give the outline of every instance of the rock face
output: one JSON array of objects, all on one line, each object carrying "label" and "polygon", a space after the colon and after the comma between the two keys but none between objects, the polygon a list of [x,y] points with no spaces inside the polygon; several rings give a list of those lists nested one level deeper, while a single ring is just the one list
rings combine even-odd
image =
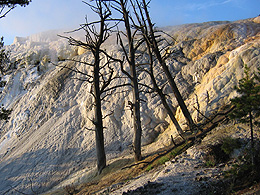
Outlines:
[{"label": "rock face", "polygon": [[252,20],[256,23],[260,23],[260,16],[259,16],[255,18]]},{"label": "rock face", "polygon": [[[38,193],[43,193],[60,184],[71,175],[81,175],[76,177],[75,182],[81,182],[83,173],[94,168],[95,158],[95,137],[94,132],[87,130],[94,127],[89,119],[93,118],[93,100],[90,94],[91,85],[78,79],[80,75],[61,66],[75,68],[87,72],[91,71],[83,64],[74,62],[92,58],[87,51],[69,46],[66,40],[55,38],[52,32],[49,36],[44,33],[26,38],[17,38],[13,44],[7,47],[12,53],[12,60],[18,61],[16,69],[5,76],[7,85],[0,97],[1,104],[13,109],[10,120],[6,123],[1,121],[0,154],[0,194],[12,194],[16,190],[26,193],[32,193],[32,190]],[[200,121],[201,119],[194,107],[199,108],[201,112],[207,116],[218,110],[221,106],[229,103],[229,99],[235,96],[234,87],[243,76],[243,67],[246,63],[254,72],[260,65],[260,26],[256,18],[234,22],[211,22],[199,24],[191,24],[165,28],[167,32],[177,40],[176,44],[171,46],[169,50],[174,52],[167,62],[189,109],[195,121]],[[104,120],[105,132],[105,143],[107,158],[111,159],[129,150],[132,142],[132,119],[131,112],[127,106],[128,100],[131,100],[131,92],[127,91],[123,93],[114,93],[108,102],[103,105],[104,115],[110,115]],[[141,94],[142,101],[142,109],[143,145],[150,144],[159,134],[157,148],[170,143],[170,135],[175,136],[177,134],[158,97],[148,94]],[[185,121],[170,88],[166,86],[165,91],[169,96],[169,101],[176,110],[176,117],[185,129]],[[117,45],[112,42],[106,47],[118,57],[123,56]],[[149,77],[142,72],[139,76],[140,82],[151,85]],[[157,78],[163,85],[166,77],[160,73],[160,68],[156,67]],[[114,69],[120,73],[120,67],[114,65]],[[64,59],[74,59],[74,61],[64,61]],[[121,82],[116,80],[115,85]],[[53,62],[59,66],[53,66]],[[169,128],[165,130],[169,124]]]}]

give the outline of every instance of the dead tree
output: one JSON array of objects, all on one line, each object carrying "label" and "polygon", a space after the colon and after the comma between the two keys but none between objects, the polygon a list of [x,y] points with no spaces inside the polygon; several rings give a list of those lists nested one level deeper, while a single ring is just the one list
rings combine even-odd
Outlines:
[{"label": "dead tree", "polygon": [[171,120],[175,126],[177,131],[182,138],[185,139],[185,137],[184,133],[177,120],[175,117],[174,113],[170,105],[168,104],[166,96],[163,92],[163,87],[160,87],[157,83],[156,76],[155,78],[154,71],[154,64],[152,52],[148,44],[146,48],[146,49],[148,53],[150,59],[148,63],[149,63],[149,69],[143,69],[143,71],[145,71],[150,76],[153,86],[152,90],[158,94],[162,103],[168,114]]},{"label": "dead tree", "polygon": [[[177,131],[182,138],[185,139],[184,133],[177,120],[170,106],[167,102],[167,100],[166,96],[163,92],[163,87],[158,86],[156,78],[154,74],[154,57],[153,52],[150,41],[147,26],[145,23],[145,18],[143,13],[141,7],[140,3],[138,1],[134,2],[133,0],[130,0],[138,23],[134,25],[137,30],[141,31],[142,38],[143,40],[146,44],[145,51],[148,55],[149,57],[149,61],[147,64],[149,65],[149,69],[141,69],[144,71],[150,76],[153,86],[153,87],[152,91],[156,92],[159,96],[161,100],[163,105],[167,112],[171,120],[175,126]],[[139,9],[139,14],[138,12]]]},{"label": "dead tree", "polygon": [[91,68],[91,73],[86,73],[82,72],[77,69],[72,69],[76,72],[86,77],[80,80],[88,81],[87,82],[92,84],[93,90],[90,91],[94,99],[94,119],[90,119],[95,127],[96,146],[97,164],[98,173],[100,174],[103,169],[106,165],[106,159],[104,143],[104,132],[103,119],[107,116],[103,116],[102,111],[102,100],[104,100],[111,94],[110,90],[114,90],[116,88],[114,87],[109,88],[113,80],[117,78],[113,68],[111,67],[111,63],[123,63],[123,62],[112,57],[112,55],[108,54],[105,49],[102,48],[103,44],[109,37],[114,27],[110,25],[110,20],[111,12],[108,3],[100,0],[96,0],[94,5],[85,2],[99,17],[99,21],[93,22],[87,22],[86,24],[82,25],[80,29],[84,29],[86,34],[86,41],[84,42],[75,39],[71,37],[67,38],[69,41],[70,45],[81,47],[85,49],[91,53],[94,62],[82,62],[87,66]]},{"label": "dead tree", "polygon": [[[133,118],[134,134],[133,143],[134,157],[135,161],[139,161],[142,159],[141,150],[141,140],[142,130],[141,126],[140,107],[139,87],[138,84],[138,77],[136,69],[136,51],[138,47],[138,42],[136,45],[134,44],[135,40],[135,33],[132,33],[131,24],[131,19],[129,14],[128,5],[129,0],[112,0],[110,1],[114,3],[112,7],[122,15],[122,20],[124,24],[125,30],[125,32],[118,33],[118,37],[119,43],[123,49],[126,60],[130,68],[130,72],[125,71],[125,70],[122,64],[121,69],[122,71],[131,81],[133,96],[132,100],[133,110],[132,114]],[[128,49],[124,44],[122,38],[122,34],[123,36],[124,34],[127,39]]]},{"label": "dead tree", "polygon": [[174,79],[171,74],[165,60],[162,55],[159,48],[158,43],[157,37],[155,34],[154,25],[151,20],[148,9],[148,5],[150,1],[148,3],[144,0],[135,0],[136,3],[140,5],[139,10],[140,8],[140,12],[144,12],[145,19],[144,17],[143,19],[143,23],[149,31],[148,33],[149,37],[147,37],[149,40],[150,47],[152,48],[153,53],[161,66],[166,76],[170,86],[172,90],[185,117],[190,129],[192,130],[195,126],[194,122],[189,112],[174,80]]}]

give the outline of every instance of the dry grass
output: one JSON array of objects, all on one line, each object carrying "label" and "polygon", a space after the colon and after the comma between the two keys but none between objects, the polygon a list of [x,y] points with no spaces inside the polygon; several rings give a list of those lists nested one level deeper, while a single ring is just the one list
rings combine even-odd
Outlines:
[{"label": "dry grass", "polygon": [[191,140],[177,147],[172,148],[168,148],[163,151],[157,152],[146,156],[143,160],[136,163],[129,159],[124,159],[118,160],[109,165],[103,170],[102,174],[97,176],[87,183],[82,185],[77,188],[81,191],[77,195],[82,195],[95,193],[101,190],[109,187],[114,184],[121,184],[126,182],[134,178],[147,171],[148,166],[155,168],[168,161],[185,150],[192,145]]}]

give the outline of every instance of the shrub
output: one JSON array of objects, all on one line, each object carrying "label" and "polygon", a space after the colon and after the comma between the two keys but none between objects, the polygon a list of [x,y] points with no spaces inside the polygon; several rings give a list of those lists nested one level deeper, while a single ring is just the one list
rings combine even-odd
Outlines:
[{"label": "shrub", "polygon": [[215,161],[209,160],[207,160],[205,164],[206,167],[214,167],[216,165]]},{"label": "shrub", "polygon": [[241,141],[240,143],[239,139],[235,139],[230,137],[226,137],[222,140],[222,144],[221,149],[225,154],[230,155],[234,150],[235,149],[240,148],[241,146]]},{"label": "shrub", "polygon": [[230,160],[230,156],[234,150],[241,147],[241,141],[240,143],[239,139],[234,139],[230,137],[227,137],[222,140],[221,140],[219,144],[211,146],[209,151],[205,158],[206,164],[205,162],[205,166],[215,166],[216,164],[223,163],[228,162],[226,161]]}]

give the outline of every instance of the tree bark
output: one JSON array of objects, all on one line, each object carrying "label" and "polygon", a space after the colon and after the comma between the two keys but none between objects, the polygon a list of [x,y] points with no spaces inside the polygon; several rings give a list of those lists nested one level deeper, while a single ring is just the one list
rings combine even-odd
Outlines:
[{"label": "tree bark", "polygon": [[[177,120],[172,110],[167,102],[166,98],[162,90],[157,84],[154,74],[153,67],[153,57],[152,53],[151,48],[147,39],[144,36],[144,38],[146,41],[146,43],[148,51],[150,58],[150,72],[149,74],[151,78],[153,85],[154,89],[158,94],[159,95],[163,105],[167,111],[168,115],[169,115],[171,120],[175,126],[177,131],[182,138],[185,139],[185,137],[184,133]],[[143,33],[145,33],[144,30]]]},{"label": "tree bark", "polygon": [[175,126],[177,131],[182,138],[185,139],[185,137],[184,133],[177,120],[175,117],[175,116],[166,100],[165,96],[162,91],[161,88],[160,90],[156,82],[152,79],[153,84],[155,88],[155,90],[158,94],[159,95],[163,105],[167,111],[168,115],[169,115],[171,120]]},{"label": "tree bark", "polygon": [[150,37],[152,42],[152,48],[155,54],[157,59],[162,67],[164,72],[165,72],[167,78],[177,100],[182,111],[191,130],[193,129],[195,125],[192,118],[182,97],[174,80],[165,62],[162,57],[154,34],[153,25],[151,21],[147,7],[147,3],[143,0],[143,6],[148,24],[149,26],[150,33]]},{"label": "tree bark", "polygon": [[94,67],[94,77],[93,75],[94,85],[95,111],[95,115],[94,121],[95,129],[96,145],[97,165],[98,173],[100,174],[105,166],[106,166],[106,158],[104,146],[104,141],[103,126],[102,115],[101,100],[100,85],[99,87],[100,82],[99,75],[99,62],[100,64],[99,55],[99,51],[96,51]]},{"label": "tree bark", "polygon": [[254,145],[254,141],[253,128],[253,124],[252,120],[253,120],[252,112],[250,110],[249,114],[250,124],[251,141],[251,157],[253,167],[255,164],[255,153],[254,149],[255,151]]},{"label": "tree bark", "polygon": [[141,152],[141,140],[142,130],[141,126],[140,107],[140,100],[139,93],[138,82],[135,63],[135,51],[134,47],[133,42],[134,41],[132,37],[131,28],[129,20],[128,10],[127,10],[125,1],[124,0],[120,0],[120,3],[123,15],[126,32],[127,37],[128,41],[128,48],[129,54],[128,54],[130,70],[131,79],[133,96],[133,118],[134,134],[133,143],[134,157],[135,161],[139,161],[142,159]]}]

